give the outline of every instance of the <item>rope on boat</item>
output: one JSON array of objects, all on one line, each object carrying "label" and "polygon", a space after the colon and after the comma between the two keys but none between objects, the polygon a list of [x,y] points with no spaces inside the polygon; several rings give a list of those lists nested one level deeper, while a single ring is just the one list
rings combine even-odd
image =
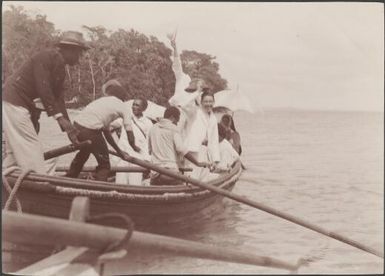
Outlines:
[{"label": "rope on boat", "polygon": [[23,211],[20,201],[17,197],[16,194],[20,186],[24,179],[32,170],[30,170],[22,171],[18,178],[17,179],[15,184],[12,188],[7,179],[6,176],[21,168],[14,166],[13,166],[8,168],[3,172],[2,176],[3,184],[5,188],[9,194],[9,196],[4,206],[4,210],[8,211],[10,207],[13,202],[16,202],[16,209],[18,213],[22,213]]},{"label": "rope on boat", "polygon": [[[19,168],[15,166],[8,168],[2,173],[2,181],[5,188],[9,195],[12,191],[12,188],[9,183],[6,177],[6,176],[10,174]],[[16,206],[17,212],[22,212],[22,207],[20,202],[16,196],[15,200],[16,202]]]},{"label": "rope on boat", "polygon": [[9,194],[9,196],[5,204],[4,210],[9,210],[10,207],[13,202],[17,202],[16,203],[17,212],[21,213],[22,211],[22,207],[20,201],[17,197],[16,195],[18,190],[22,183],[25,178],[32,170],[28,169],[29,170],[23,170],[18,177],[15,184],[13,188],[11,188],[11,187],[6,177],[6,176],[19,169],[19,167],[14,166],[9,168],[8,168],[3,172],[2,177],[3,184]]},{"label": "rope on boat", "polygon": [[119,213],[107,213],[105,214],[97,215],[89,217],[86,221],[88,222],[92,222],[100,220],[103,220],[107,218],[117,218],[123,220],[127,226],[127,232],[125,236],[121,240],[111,244],[104,249],[103,252],[104,253],[110,252],[115,250],[119,248],[125,244],[131,237],[134,230],[134,223],[131,218],[126,215]]},{"label": "rope on boat", "polygon": [[[73,196],[86,196],[92,198],[100,198],[104,199],[107,198],[127,200],[145,200],[172,201],[183,200],[187,198],[200,197],[212,193],[211,191],[207,190],[200,191],[191,193],[183,193],[185,192],[177,193],[167,193],[156,195],[151,195],[130,193],[126,193],[115,191],[98,191],[79,188],[73,188],[58,186],[56,186],[55,192],[61,194]],[[242,171],[240,169],[240,172],[236,174],[223,183],[221,187],[225,187],[236,181]]]},{"label": "rope on boat", "polygon": [[[126,215],[119,213],[107,213],[105,214],[97,215],[87,218],[86,222],[92,222],[109,218],[117,218],[124,221],[126,225],[127,232],[122,239],[108,245],[102,252],[103,254],[99,256],[98,260],[100,264],[99,271],[99,275],[104,275],[104,263],[109,259],[116,259],[116,255],[120,255],[119,257],[126,256],[127,252],[123,247],[130,239],[133,233],[134,229],[134,223],[131,218]],[[124,254],[118,254],[122,252]]]}]

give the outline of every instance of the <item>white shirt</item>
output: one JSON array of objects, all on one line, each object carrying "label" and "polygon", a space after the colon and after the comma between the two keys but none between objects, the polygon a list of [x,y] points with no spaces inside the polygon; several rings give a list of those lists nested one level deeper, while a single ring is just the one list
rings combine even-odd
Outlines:
[{"label": "white shirt", "polygon": [[[153,124],[151,120],[144,116],[143,116],[139,118],[134,115],[132,115],[132,126],[133,132],[135,139],[135,144],[141,149],[141,153],[147,157],[148,154],[149,156],[148,141],[149,133],[151,129],[153,126]],[[146,160],[149,158],[145,158]]]},{"label": "white shirt", "polygon": [[160,166],[174,169],[178,168],[179,161],[181,156],[184,156],[187,152],[183,145],[182,137],[180,135],[179,129],[170,120],[162,118],[158,123],[153,126],[150,132],[149,137],[149,146],[151,155],[151,159],[154,164]]},{"label": "white shirt", "polygon": [[105,96],[107,97],[102,97],[92,102],[85,107],[75,119],[75,121],[82,126],[91,129],[99,129],[108,128],[111,123],[118,118],[122,118],[125,129],[128,131],[132,130],[132,127],[130,111],[127,107],[123,101],[114,96]]},{"label": "white shirt", "polygon": [[187,130],[187,134],[184,141],[184,144],[188,151],[195,152],[199,152],[203,141],[206,140],[208,141],[207,149],[208,147],[209,161],[211,162],[215,162],[220,160],[218,133],[217,121],[215,116],[212,111],[209,115],[199,107],[195,107],[195,117],[187,119],[191,121],[190,126]]},{"label": "white shirt", "polygon": [[223,169],[225,170],[230,168],[230,167],[235,161],[239,159],[239,154],[235,151],[233,147],[228,140],[224,139],[219,143],[220,157],[220,161],[217,166],[218,168]]}]

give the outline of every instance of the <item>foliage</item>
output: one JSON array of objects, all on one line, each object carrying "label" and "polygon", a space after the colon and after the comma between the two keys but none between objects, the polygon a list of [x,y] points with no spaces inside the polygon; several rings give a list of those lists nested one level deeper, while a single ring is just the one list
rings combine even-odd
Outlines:
[{"label": "foliage", "polygon": [[213,60],[216,58],[207,54],[184,50],[181,55],[183,70],[188,75],[192,78],[200,78],[204,79],[207,84],[214,93],[223,90],[227,87],[227,81],[221,77],[219,73],[219,64]]},{"label": "foliage", "polygon": [[[66,100],[74,106],[82,106],[101,96],[101,87],[103,83],[112,78],[117,78],[129,92],[131,97],[142,97],[162,105],[166,105],[168,100],[174,92],[175,84],[175,77],[172,70],[171,50],[153,36],[148,37],[132,29],[128,30],[120,29],[114,32],[108,30],[102,26],[83,26],[84,33],[90,41],[91,48],[83,57],[78,66],[66,67],[67,75],[65,84],[66,92]],[[30,56],[37,51],[47,47],[52,47],[60,35],[60,31],[55,29],[54,24],[46,20],[46,16],[41,15],[31,16],[21,7],[10,6],[9,10],[3,12],[3,51],[2,83]],[[183,51],[181,56],[184,71],[192,77],[198,76],[203,77],[212,88],[214,92],[225,89],[227,82],[218,74],[219,66],[214,56],[194,51]]]},{"label": "foliage", "polygon": [[3,40],[2,43],[2,81],[7,76],[12,74],[27,58],[37,51],[52,46],[53,43],[58,34],[54,27],[54,24],[46,20],[46,16],[40,15],[36,15],[35,18],[31,18],[22,7],[16,7],[11,5],[9,10],[4,11],[2,15]]}]

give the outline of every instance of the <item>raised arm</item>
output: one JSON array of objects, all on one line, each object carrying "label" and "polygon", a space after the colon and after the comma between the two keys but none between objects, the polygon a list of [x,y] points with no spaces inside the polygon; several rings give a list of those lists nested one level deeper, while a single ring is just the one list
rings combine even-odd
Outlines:
[{"label": "raised arm", "polygon": [[173,61],[172,68],[174,72],[176,79],[177,84],[180,80],[182,76],[183,72],[181,61],[177,50],[176,41],[176,37],[173,35],[168,34],[167,37],[169,38],[171,46],[173,50]]}]

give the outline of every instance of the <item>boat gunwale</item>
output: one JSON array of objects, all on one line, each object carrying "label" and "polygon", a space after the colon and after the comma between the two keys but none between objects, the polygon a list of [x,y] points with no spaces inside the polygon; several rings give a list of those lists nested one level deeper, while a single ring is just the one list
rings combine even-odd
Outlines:
[{"label": "boat gunwale", "polygon": [[[150,194],[141,194],[121,193],[114,191],[91,191],[82,189],[70,188],[65,188],[61,187],[54,192],[58,195],[77,196],[85,196],[89,197],[93,199],[97,199],[104,200],[113,199],[117,201],[134,201],[138,203],[141,202],[148,204],[150,202],[164,202],[173,203],[183,201],[185,204],[187,199],[189,201],[194,200],[200,200],[214,195],[214,196],[218,195],[218,194],[209,190],[205,189],[191,193],[186,193],[182,192],[176,193]],[[216,185],[216,187],[224,189],[228,189],[232,186],[234,186],[239,176],[240,172],[234,175],[230,178]]]},{"label": "boat gunwale", "polygon": [[[82,180],[82,182],[87,182],[87,184],[79,183],[74,182],[70,184],[59,182],[61,178],[69,180],[65,177],[53,177],[60,183],[53,183],[49,181],[46,181],[46,191],[51,191],[56,189],[56,187],[64,187],[100,191],[114,191],[122,193],[128,193],[140,195],[152,194],[157,195],[168,193],[184,193],[191,194],[208,190],[200,187],[192,186],[194,184],[184,185],[186,184],[173,186],[169,185],[159,186],[139,186],[113,183],[107,182],[88,180]],[[237,161],[234,165],[229,173],[221,175],[217,178],[204,183],[208,185],[219,186],[231,179],[238,174],[242,170],[240,161]],[[23,184],[20,189],[42,190],[40,186],[45,182],[29,180],[30,184],[23,187]],[[15,180],[18,176],[18,174],[13,173],[6,177]]]}]

